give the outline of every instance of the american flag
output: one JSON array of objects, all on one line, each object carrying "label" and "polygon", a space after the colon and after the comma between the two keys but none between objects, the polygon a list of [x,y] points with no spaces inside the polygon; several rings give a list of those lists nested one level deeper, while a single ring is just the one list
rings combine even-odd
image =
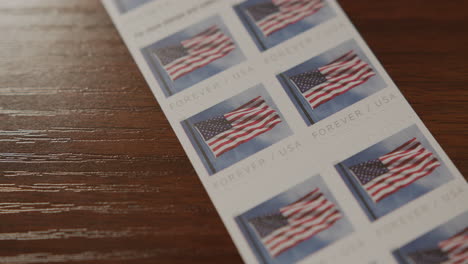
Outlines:
[{"label": "american flag", "polygon": [[374,201],[378,202],[384,198],[407,186],[421,178],[428,175],[441,165],[437,158],[429,150],[425,149],[417,139],[413,138],[392,151],[375,159],[366,161],[350,167],[349,168],[355,175],[363,187]]},{"label": "american flag", "polygon": [[262,97],[259,96],[230,112],[210,118],[194,124],[206,143],[210,148],[215,156],[218,157],[224,153],[274,128],[277,124],[281,123],[280,117],[276,111],[268,105]]},{"label": "american flag", "polygon": [[255,22],[257,26],[265,36],[267,36],[290,25],[298,22],[306,17],[315,13],[325,5],[324,0],[273,0],[253,5],[246,8],[246,11]]},{"label": "american flag", "polygon": [[464,230],[447,239],[442,241],[438,243],[438,247],[426,250],[419,250],[414,252],[410,252],[407,256],[411,264],[468,264],[468,228],[465,228]]},{"label": "american flag", "polygon": [[272,256],[275,257],[298,244],[329,228],[343,217],[335,204],[326,198],[319,188],[315,189],[295,202],[280,208],[274,213],[253,218],[248,220],[260,238],[265,247]]},{"label": "american flag", "polygon": [[235,45],[231,38],[222,32],[218,26],[212,26],[202,32],[190,38],[183,40],[179,43],[152,50],[154,54],[162,65],[172,80],[175,80],[197,69],[205,66],[216,60],[225,56],[235,49]]},{"label": "american flag", "polygon": [[364,83],[375,75],[374,71],[366,62],[362,61],[354,51],[349,51],[349,52],[328,64],[313,70],[304,72],[290,77],[290,79],[299,90],[303,96],[309,103],[313,109],[352,89],[353,88]]},{"label": "american flag", "polygon": [[468,227],[459,233],[439,243],[439,248],[448,256],[448,260],[442,264],[468,264]]}]

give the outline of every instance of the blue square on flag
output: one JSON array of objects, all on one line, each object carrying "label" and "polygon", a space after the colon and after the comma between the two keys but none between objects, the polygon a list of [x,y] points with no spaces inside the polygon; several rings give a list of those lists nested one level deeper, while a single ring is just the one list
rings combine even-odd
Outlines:
[{"label": "blue square on flag", "polygon": [[198,130],[205,140],[208,140],[219,134],[232,128],[232,126],[230,122],[222,115],[221,115],[194,124],[194,125]]},{"label": "blue square on flag", "polygon": [[279,7],[274,4],[271,2],[267,2],[265,3],[261,3],[256,5],[250,6],[246,8],[247,11],[252,17],[255,21],[258,21],[274,13],[279,12]]},{"label": "blue square on flag", "polygon": [[352,166],[348,168],[353,171],[361,183],[362,185],[366,184],[375,178],[385,173],[389,172],[389,169],[378,159],[374,159]]},{"label": "blue square on flag", "polygon": [[327,82],[327,77],[318,70],[314,70],[314,71],[307,72],[296,75],[291,77],[290,79],[294,82],[301,92],[302,93],[304,93],[310,89],[316,86],[325,82]]},{"label": "blue square on flag", "polygon": [[262,239],[276,230],[289,224],[288,219],[284,216],[280,214],[273,214],[271,215],[267,215],[254,218],[250,219],[249,221],[254,227],[257,232]]},{"label": "blue square on flag", "polygon": [[186,49],[181,45],[174,45],[165,47],[153,50],[160,61],[162,65],[166,65],[180,58],[188,55],[188,53]]}]

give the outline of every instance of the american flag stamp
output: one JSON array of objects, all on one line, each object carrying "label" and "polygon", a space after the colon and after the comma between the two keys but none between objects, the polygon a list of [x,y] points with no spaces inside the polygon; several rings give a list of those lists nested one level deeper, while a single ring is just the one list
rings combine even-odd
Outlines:
[{"label": "american flag stamp", "polygon": [[292,133],[286,121],[263,85],[257,85],[240,94],[235,96],[183,121],[182,124],[193,145],[196,149],[210,174],[214,174],[220,170],[230,166],[243,159],[253,154],[278,142]]},{"label": "american flag stamp", "polygon": [[213,16],[162,39],[141,49],[142,54],[150,67],[154,77],[160,85],[164,94],[168,97],[192,86],[245,60],[242,50],[234,39],[227,27],[219,16]]},{"label": "american flag stamp", "polygon": [[445,223],[437,227],[407,244],[393,251],[393,254],[400,264],[412,263],[417,264],[463,264],[468,263],[468,213],[464,213]]},{"label": "american flag stamp", "polygon": [[335,165],[336,169],[345,183],[360,205],[362,209],[372,222],[450,181],[453,177],[446,166],[437,155],[434,149],[416,125],[412,125],[394,135],[379,142]]},{"label": "american flag stamp", "polygon": [[260,204],[236,217],[236,221],[261,263],[294,263],[326,247],[353,232],[353,228],[339,204],[320,175],[316,175],[276,196]]},{"label": "american flag stamp", "polygon": [[265,50],[277,45],[301,33],[317,26],[335,16],[335,14],[328,4],[327,0],[296,0],[292,1],[288,0],[248,0],[239,4],[234,7],[237,14],[260,50]]}]

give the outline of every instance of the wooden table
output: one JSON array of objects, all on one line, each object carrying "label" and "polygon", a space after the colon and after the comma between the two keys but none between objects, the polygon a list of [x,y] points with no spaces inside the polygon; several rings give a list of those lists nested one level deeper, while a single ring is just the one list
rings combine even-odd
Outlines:
[{"label": "wooden table", "polygon": [[[0,2],[0,263],[49,263],[53,262],[94,263],[237,263],[241,260],[233,244],[161,110],[100,2],[95,0],[16,0]],[[342,5],[403,92],[462,173],[468,173],[468,143],[467,139],[468,99],[467,85],[468,33],[467,1],[405,0],[382,1],[342,0]]]}]

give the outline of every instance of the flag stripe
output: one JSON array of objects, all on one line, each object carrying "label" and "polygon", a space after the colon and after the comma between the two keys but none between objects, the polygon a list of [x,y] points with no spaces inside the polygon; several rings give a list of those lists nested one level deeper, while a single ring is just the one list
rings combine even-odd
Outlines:
[{"label": "flag stripe", "polygon": [[414,171],[412,174],[408,174],[408,178],[404,179],[404,178],[397,180],[392,181],[383,189],[373,193],[374,197],[376,201],[377,202],[386,197],[394,193],[400,189],[405,187],[411,184],[421,178],[430,174],[439,166],[441,165],[435,163],[434,164],[430,164],[418,171]]},{"label": "flag stripe", "polygon": [[282,214],[287,216],[301,209],[306,205],[311,203],[324,196],[323,195],[322,193],[318,192],[318,189],[315,190],[304,197],[306,199],[302,199],[288,206],[282,208],[281,211]]},{"label": "flag stripe", "polygon": [[335,83],[331,83],[325,87],[320,91],[313,91],[309,94],[305,95],[312,107],[315,108],[324,103],[338,96],[367,81],[371,77],[375,75],[370,69],[364,69],[356,74],[347,78],[348,79],[341,80]]},{"label": "flag stripe", "polygon": [[[400,162],[397,166],[387,167],[389,170],[388,174],[391,176],[396,175],[398,175],[411,169],[419,165],[424,162],[429,161],[428,158],[432,157],[432,153],[424,149],[425,150],[419,151],[411,151],[405,154],[400,161]],[[375,181],[371,184],[369,184],[369,188],[372,188],[385,180],[380,177]]]},{"label": "flag stripe", "polygon": [[270,253],[274,257],[302,242],[329,228],[340,219],[343,217],[335,204],[326,198],[319,188],[316,188],[307,194],[294,202],[279,209],[280,214],[287,219],[287,224],[278,228],[265,236],[261,239],[266,248]]},{"label": "flag stripe", "polygon": [[276,115],[272,115],[274,116],[268,116],[268,120],[266,118],[260,122],[253,122],[254,125],[251,126],[246,129],[238,131],[236,134],[229,135],[229,137],[226,137],[224,141],[220,144],[211,146],[214,152],[222,148],[227,146],[236,145],[237,147],[237,142],[241,141],[245,139],[250,139],[256,132],[263,131],[263,129],[268,129],[270,125],[275,124],[277,120],[278,116]]},{"label": "flag stripe", "polygon": [[243,109],[241,109],[225,114],[225,117],[229,120],[233,122],[238,122],[243,119],[251,113],[257,111],[266,107],[269,108],[265,102],[263,101],[258,101],[253,105],[251,105]]},{"label": "flag stripe", "polygon": [[175,80],[195,70],[203,67],[227,55],[236,48],[234,43],[230,37],[223,33],[218,26],[213,26],[192,37],[181,41],[180,44],[186,53],[175,59],[166,65],[163,66],[171,79]]},{"label": "flag stripe", "polygon": [[[306,72],[290,77],[291,80],[301,92],[304,98],[309,102],[310,106],[314,109],[338,96],[347,92],[355,87],[367,82],[375,73],[368,63],[360,59],[358,55],[353,51],[351,50],[333,61],[310,72]],[[322,79],[316,79],[318,75]]]},{"label": "flag stripe", "polygon": [[[302,219],[308,218],[313,215],[318,215],[318,209],[324,206],[329,202],[322,196],[315,200],[317,201],[311,202],[306,206],[304,206],[304,208],[293,213],[288,216],[291,220],[298,221]],[[310,213],[310,211],[314,211],[314,213]]]},{"label": "flag stripe", "polygon": [[[275,111],[267,106],[264,106],[245,114],[242,119],[237,119],[230,123],[233,125],[237,125],[232,129],[227,131],[219,134],[206,142],[213,147],[224,142],[227,138],[243,131],[247,131],[251,127],[265,120],[272,116],[276,115]],[[238,121],[243,121],[240,125]]]},{"label": "flag stripe", "polygon": [[308,16],[312,15],[322,8],[325,5],[320,1],[315,1],[316,3],[303,4],[300,8],[294,9],[288,9],[284,8],[279,14],[271,16],[268,20],[258,23],[258,25],[264,34],[268,36],[279,30],[280,30],[303,19]]},{"label": "flag stripe", "polygon": [[312,220],[318,220],[320,222],[327,218],[331,214],[335,211],[328,210],[323,210],[330,207],[328,203],[324,205],[315,212],[311,211],[311,212],[315,213],[315,217],[306,218],[301,221],[295,222],[294,221],[289,225],[283,228],[277,230],[268,236],[264,238],[264,242],[266,243],[269,248],[272,248],[281,242],[285,240],[289,239],[296,233],[302,233],[305,228],[309,227],[309,223],[311,225],[317,221]]},{"label": "flag stripe", "polygon": [[[352,61],[349,63],[342,65],[338,68],[332,70],[328,72],[327,78],[327,82],[318,85],[309,90],[309,92],[305,94],[306,99],[307,98],[324,91],[327,87],[330,88],[341,87],[341,83],[346,84],[346,81],[353,77],[357,74],[364,69],[367,70],[365,63],[361,63],[358,61]],[[325,72],[321,71],[322,74],[325,74]],[[338,74],[334,72],[338,70]],[[350,72],[347,74],[344,72]]]},{"label": "flag stripe", "polygon": [[200,55],[196,56],[192,56],[190,55],[186,57],[183,63],[178,68],[172,69],[167,70],[171,76],[175,76],[175,79],[179,77],[195,70],[199,68],[203,67],[217,59],[225,56],[235,49],[229,42],[228,44],[224,45],[224,44],[220,46],[213,50],[205,52]]},{"label": "flag stripe", "polygon": [[372,194],[370,195],[375,195],[380,192],[384,189],[398,187],[398,182],[402,181],[403,183],[408,182],[413,182],[413,178],[425,173],[424,169],[428,169],[432,168],[432,165],[437,166],[439,165],[435,163],[435,160],[428,160],[423,157],[425,159],[419,160],[416,164],[412,164],[398,171],[399,172],[387,173],[386,175],[379,177],[379,181],[376,183],[372,181],[366,189]]},{"label": "flag stripe", "polygon": [[[356,56],[355,52],[352,50],[349,51],[336,59],[330,62],[328,65],[332,65],[336,63],[342,62],[346,62],[348,59],[353,57]],[[320,68],[326,69],[327,66],[323,66]]]},{"label": "flag stripe", "polygon": [[275,248],[270,248],[272,254],[276,256],[288,249],[300,243],[301,242],[306,240],[322,231],[327,229],[340,219],[343,217],[341,215],[337,210],[330,215],[319,223],[309,224],[305,225],[302,231],[297,231],[290,234],[288,239],[283,241],[279,244],[277,244]]},{"label": "flag stripe", "polygon": [[192,47],[200,43],[203,43],[204,40],[207,36],[211,36],[220,32],[219,28],[216,26],[211,26],[211,27],[204,31],[198,34],[191,38],[181,41],[181,44],[188,48]]},{"label": "flag stripe", "polygon": [[[282,122],[281,118],[276,111],[267,104],[268,103],[259,96],[233,110],[221,116],[231,125],[226,130],[214,135],[205,141],[208,146],[216,157],[218,157],[224,153],[244,143],[249,141],[258,136],[274,128],[278,124]],[[203,134],[199,129],[199,133]]]},{"label": "flag stripe", "polygon": [[415,137],[410,140],[406,142],[392,151],[385,155],[380,158],[382,159],[386,159],[384,158],[400,151],[412,147],[409,145],[413,144],[413,142],[417,140]]},{"label": "flag stripe", "polygon": [[293,1],[273,1],[274,5],[278,6],[279,11],[271,14],[267,16],[261,20],[256,22],[257,25],[264,35],[268,36],[277,31],[282,29],[303,19],[315,13],[323,7],[324,7],[324,2],[321,0],[309,1],[311,0],[297,0]]},{"label": "flag stripe", "polygon": [[[424,148],[421,143],[414,138],[408,141],[386,154],[379,157],[378,160],[386,167],[388,171],[372,179],[365,184],[363,186],[373,200],[377,202],[403,188],[411,184],[419,179],[432,173],[435,169],[441,165],[437,158],[433,154],[432,152]],[[372,166],[370,165],[362,165],[365,166]]]},{"label": "flag stripe", "polygon": [[249,137],[245,137],[241,139],[237,139],[233,141],[229,144],[224,145],[222,148],[217,149],[216,154],[218,156],[244,143],[249,141],[255,137],[268,131],[281,122],[282,121],[276,121],[260,128],[256,129],[254,133],[250,134]]},{"label": "flag stripe", "polygon": [[315,101],[310,102],[313,109],[314,108],[315,108],[322,104],[327,102],[331,100],[335,97],[345,93],[351,89],[367,81],[370,77],[374,76],[374,73],[370,73],[365,76],[361,80],[350,83],[346,86],[339,90],[333,90],[326,96],[324,96],[320,98]]},{"label": "flag stripe", "polygon": [[278,120],[278,115],[275,113],[270,111],[268,116],[263,116],[248,123],[248,124],[236,129],[228,134],[224,136],[222,141],[217,141],[213,143],[209,142],[208,145],[215,151],[227,145],[231,145],[231,144],[247,138],[250,139],[252,132],[254,133],[268,126]]},{"label": "flag stripe", "polygon": [[310,199],[310,200],[302,202],[294,207],[289,208],[286,210],[282,209],[281,212],[284,215],[288,217],[295,217],[306,209],[317,207],[322,204],[323,204],[323,201],[327,201],[326,200],[323,195],[324,194],[319,193]]},{"label": "flag stripe", "polygon": [[326,74],[334,76],[337,75],[332,73],[334,73],[343,71],[348,69],[355,65],[356,65],[360,62],[362,62],[356,54],[352,53],[351,52],[350,56],[344,57],[341,61],[337,61],[332,63],[330,63],[325,66],[319,67],[319,69],[322,74]]},{"label": "flag stripe", "polygon": [[294,207],[300,203],[304,201],[308,200],[313,196],[315,196],[318,191],[319,193],[319,188],[315,188],[314,190],[310,192],[306,195],[299,199],[295,202],[289,205],[284,207],[280,210],[285,211],[286,211]]},{"label": "flag stripe", "polygon": [[468,228],[465,228],[464,230],[457,234],[443,241],[439,242],[439,248],[448,255],[449,259],[442,264],[455,264],[468,263]]},{"label": "flag stripe", "polygon": [[170,64],[166,65],[166,69],[174,71],[184,66],[189,65],[195,60],[203,57],[226,48],[231,46],[230,39],[223,35],[220,35],[218,39],[214,39],[213,42],[209,42],[206,44],[195,49],[190,50],[189,56],[186,56],[172,62]]}]

